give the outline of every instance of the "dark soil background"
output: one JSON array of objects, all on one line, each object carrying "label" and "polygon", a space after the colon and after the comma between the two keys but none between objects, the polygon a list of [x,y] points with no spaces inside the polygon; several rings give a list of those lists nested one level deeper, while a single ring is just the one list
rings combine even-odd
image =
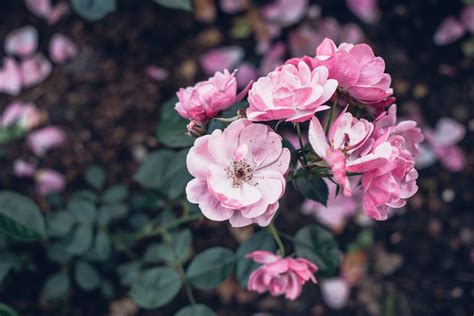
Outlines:
[{"label": "dark soil background", "polygon": [[[355,289],[347,306],[341,312],[324,307],[316,287],[301,299],[305,306],[313,306],[309,310],[293,303],[256,296],[246,299],[238,295],[229,297],[223,294],[199,293],[198,299],[213,307],[221,315],[246,315],[270,309],[269,315],[384,315],[384,305],[376,305],[387,292],[395,292],[404,307],[399,315],[472,315],[474,311],[474,229],[472,132],[474,125],[472,114],[474,106],[474,60],[464,56],[457,42],[451,45],[440,47],[433,44],[432,38],[437,26],[449,14],[457,15],[462,7],[461,1],[429,0],[385,0],[380,3],[383,14],[381,22],[373,27],[362,25],[369,41],[377,54],[385,58],[402,114],[409,113],[411,107],[418,106],[425,120],[433,126],[441,116],[453,117],[467,126],[467,136],[460,145],[467,156],[467,167],[460,173],[449,173],[438,164],[420,172],[419,192],[409,203],[405,213],[374,225],[375,245],[369,253],[369,263],[377,259],[379,250],[400,255],[404,263],[391,275],[370,274],[360,287]],[[245,46],[249,55],[253,54],[253,40],[235,41],[226,35],[230,26],[227,17],[219,11],[216,21],[210,24],[198,23],[190,13],[162,8],[151,1],[119,1],[118,11],[97,22],[88,23],[73,14],[53,26],[33,16],[19,0],[2,0],[0,4],[0,40],[12,29],[29,24],[35,26],[40,32],[40,50],[46,51],[51,34],[58,32],[71,36],[81,50],[79,54],[70,64],[55,67],[51,76],[43,83],[22,93],[21,100],[34,102],[49,114],[49,121],[66,129],[69,141],[63,148],[50,153],[40,164],[44,167],[52,167],[66,173],[69,189],[81,184],[80,177],[87,166],[94,162],[107,168],[109,183],[129,181],[138,167],[137,156],[141,151],[157,147],[155,130],[161,103],[169,98],[179,87],[189,85],[204,77],[197,66],[197,57],[209,48],[233,43]],[[12,160],[30,155],[26,147],[16,143],[7,147],[0,168],[0,186],[12,189],[35,196],[31,183],[11,177]],[[226,227],[199,223],[195,228],[198,249],[223,244],[236,245]],[[90,294],[77,296],[71,303],[68,315],[102,315],[107,313],[108,305]],[[318,2],[325,16],[334,16],[341,22],[358,22],[345,7],[344,1],[325,0]],[[145,77],[144,70],[149,63],[165,67],[170,72],[170,78],[158,84]],[[296,231],[298,222],[307,220],[285,210],[279,224],[282,228],[288,222],[288,232]],[[169,315],[187,301],[181,293],[169,307],[142,315]],[[16,293],[32,316],[37,314],[34,301],[28,302],[28,291],[18,288]],[[338,239],[343,244],[354,237],[359,228],[352,223]],[[456,68],[455,77],[440,74],[438,67],[446,63]],[[212,29],[221,33],[221,39],[210,46],[205,33]],[[4,107],[12,98],[1,95],[0,108]],[[447,191],[454,194],[453,200],[444,198]],[[21,287],[29,287],[28,280],[20,280]]]}]

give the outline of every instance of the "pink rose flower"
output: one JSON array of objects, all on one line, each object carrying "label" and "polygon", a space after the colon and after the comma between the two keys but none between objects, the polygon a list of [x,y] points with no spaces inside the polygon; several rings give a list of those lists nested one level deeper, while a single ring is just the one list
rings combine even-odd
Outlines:
[{"label": "pink rose flower", "polygon": [[15,160],[14,164],[14,168],[13,172],[15,176],[20,177],[32,177],[36,171],[36,166],[23,160]]},{"label": "pink rose flower", "polygon": [[346,5],[352,12],[355,15],[364,22],[370,24],[374,23],[378,21],[380,17],[380,11],[378,7],[378,0],[346,0]]},{"label": "pink rose flower", "polygon": [[41,122],[41,113],[34,104],[31,103],[13,102],[6,108],[1,118],[1,127],[8,127],[17,124],[21,128],[26,130],[30,130],[38,126]]},{"label": "pink rose flower", "polygon": [[28,88],[36,85],[44,81],[50,74],[52,70],[52,66],[49,60],[42,54],[38,53],[32,57],[22,61],[20,65],[21,76],[22,80],[22,87]]},{"label": "pink rose flower", "polygon": [[36,187],[36,191],[41,195],[46,195],[52,193],[60,192],[64,190],[65,186],[65,180],[64,176],[60,173],[54,170],[46,169],[37,171],[35,175]]},{"label": "pink rose flower", "polygon": [[65,142],[66,136],[63,130],[57,127],[49,126],[35,131],[29,134],[27,139],[27,143],[31,150],[38,156],[42,156],[49,150],[55,147],[61,146]]},{"label": "pink rose flower", "polygon": [[254,84],[252,88],[249,92],[249,107],[247,110],[247,116],[250,120],[255,121],[285,120],[292,122],[303,122],[309,120],[317,112],[328,109],[330,107],[322,104],[328,101],[337,89],[337,81],[332,79],[328,79],[328,69],[323,66],[312,69],[301,60],[297,65],[290,64],[286,64],[269,73],[267,76],[259,78]]},{"label": "pink rose flower", "polygon": [[219,221],[228,220],[233,227],[241,227],[256,223],[261,226],[267,226],[271,221],[279,206],[278,202],[285,192],[286,181],[285,176],[288,170],[290,161],[290,153],[288,149],[282,147],[282,138],[266,125],[253,123],[245,119],[240,119],[230,124],[224,131],[214,130],[212,134],[203,136],[196,140],[187,157],[187,168],[191,175],[195,178],[189,182],[186,188],[187,199],[191,203],[198,204],[204,216],[212,220]]},{"label": "pink rose flower", "polygon": [[299,258],[294,259],[290,257],[284,258],[267,251],[255,251],[245,256],[252,259],[258,263],[263,265],[252,272],[249,278],[247,287],[249,291],[255,291],[259,293],[263,293],[267,291],[273,296],[285,295],[286,299],[293,300],[300,296],[304,284],[308,281],[317,282],[314,274],[318,269],[314,264],[305,259]]},{"label": "pink rose flower", "polygon": [[25,26],[11,32],[6,36],[4,44],[4,49],[7,54],[16,55],[22,57],[26,57],[32,54],[37,50],[38,44],[38,32],[34,27],[30,26]]},{"label": "pink rose flower", "polygon": [[52,61],[58,64],[63,64],[70,59],[76,56],[78,50],[76,46],[71,39],[64,35],[57,33],[52,36],[49,47],[49,55]]},{"label": "pink rose flower", "polygon": [[446,45],[454,42],[459,39],[465,34],[465,30],[464,25],[460,22],[454,16],[450,16],[445,18],[439,26],[436,31],[433,38],[434,43],[438,45]]},{"label": "pink rose flower", "polygon": [[237,96],[237,82],[234,73],[230,73],[226,70],[223,72],[216,72],[213,76],[206,81],[198,82],[195,86],[179,89],[177,95],[179,102],[176,103],[175,109],[184,118],[202,123],[206,122],[216,116],[220,111],[228,109],[235,103],[240,101],[247,92],[250,84]]},{"label": "pink rose flower", "polygon": [[17,63],[14,59],[6,56],[3,60],[3,66],[0,70],[0,92],[2,92],[13,96],[17,96],[21,90],[22,80],[20,68]]}]

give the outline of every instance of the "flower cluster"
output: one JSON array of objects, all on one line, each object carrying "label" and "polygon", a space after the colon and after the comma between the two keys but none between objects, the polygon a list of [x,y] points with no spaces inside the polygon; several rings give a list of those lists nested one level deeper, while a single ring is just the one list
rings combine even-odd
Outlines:
[{"label": "flower cluster", "polygon": [[[387,220],[391,208],[400,208],[417,192],[415,160],[423,134],[415,121],[397,121],[390,75],[385,72],[385,62],[381,57],[377,57],[368,45],[343,43],[337,47],[331,39],[325,39],[317,48],[314,57],[293,58],[277,66],[267,74],[248,84],[238,96],[235,74],[228,71],[218,72],[208,80],[178,91],[177,113],[191,121],[188,127],[190,134],[197,138],[187,157],[187,169],[194,178],[187,185],[186,192],[189,202],[197,204],[206,218],[216,221],[228,221],[234,228],[254,224],[265,226],[271,225],[285,191],[287,181],[305,177],[329,177],[339,188],[343,197],[348,198],[354,194],[361,200],[365,214],[377,220]],[[303,258],[282,258],[283,248],[278,256],[266,251],[257,251],[246,256],[263,265],[251,274],[247,289],[261,293],[268,291],[274,296],[284,294],[289,299],[295,299],[301,293],[302,285],[309,280],[316,282],[314,275],[318,267]],[[282,145],[282,137],[267,122],[291,122],[296,128],[299,140],[293,153]],[[216,117],[220,113],[240,101],[248,91],[248,108],[243,104],[234,118]],[[229,124],[223,130],[215,129],[208,135],[206,131],[206,123],[214,118]],[[331,184],[331,195],[340,191]],[[319,117],[323,112],[329,114],[326,119]],[[306,136],[310,144],[303,144]],[[307,133],[300,131],[308,126]],[[270,230],[275,233],[276,229],[272,225]],[[342,101],[345,108],[338,107]]]}]

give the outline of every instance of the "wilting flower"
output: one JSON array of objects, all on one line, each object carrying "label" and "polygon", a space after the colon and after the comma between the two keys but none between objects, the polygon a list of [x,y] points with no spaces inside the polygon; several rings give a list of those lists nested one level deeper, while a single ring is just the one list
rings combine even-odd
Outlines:
[{"label": "wilting flower", "polygon": [[22,79],[20,68],[17,63],[14,59],[6,56],[3,60],[3,66],[0,70],[0,92],[2,92],[14,96],[18,95],[21,91]]},{"label": "wilting flower", "polygon": [[29,134],[27,139],[27,143],[31,150],[38,156],[42,156],[49,150],[55,147],[61,146],[65,142],[66,136],[63,130],[57,127],[50,126],[35,131]]},{"label": "wilting flower", "polygon": [[327,279],[321,281],[321,291],[322,297],[325,303],[330,307],[334,309],[340,309],[344,307],[347,303],[350,293],[350,286],[344,278],[340,277],[331,278]]},{"label": "wilting flower", "polygon": [[34,27],[30,26],[25,26],[11,32],[6,36],[4,45],[4,49],[7,54],[16,55],[21,57],[25,57],[30,55],[34,53],[37,49],[38,45],[38,32]]},{"label": "wilting flower", "polygon": [[76,56],[77,52],[77,46],[73,43],[71,39],[64,35],[56,33],[52,36],[49,47],[49,54],[52,61],[58,64],[62,64],[72,58]]},{"label": "wilting flower", "polygon": [[39,194],[44,195],[63,191],[65,186],[65,180],[64,176],[60,173],[54,170],[46,169],[38,170],[34,176],[36,184],[36,190]]},{"label": "wilting flower", "polygon": [[230,46],[211,50],[202,55],[199,59],[200,64],[205,73],[208,75],[214,74],[215,72],[222,71],[225,69],[233,69],[241,61],[244,56],[244,51],[241,47],[237,46]]},{"label": "wilting flower", "polygon": [[254,84],[252,88],[249,92],[249,107],[247,110],[247,116],[251,121],[257,121],[284,120],[294,122],[301,122],[309,120],[315,113],[330,108],[323,104],[328,101],[337,89],[337,81],[332,79],[328,79],[328,69],[323,66],[312,69],[301,60],[297,65],[290,64],[286,64],[278,68],[264,77],[259,78]]},{"label": "wilting flower", "polygon": [[29,130],[34,128],[38,126],[41,122],[41,113],[34,104],[30,103],[14,102],[9,104],[1,117],[1,127],[7,127],[15,125],[25,130]]},{"label": "wilting flower", "polygon": [[279,200],[285,192],[286,181],[285,177],[290,161],[290,153],[288,149],[282,147],[282,138],[267,126],[262,124],[255,124],[245,119],[240,119],[230,124],[224,131],[216,130],[211,134],[197,138],[187,157],[187,169],[195,178],[188,183],[186,190],[188,201],[192,203],[198,204],[204,216],[212,220],[219,221],[229,220],[230,224],[235,227],[241,227],[256,223],[262,226],[267,226],[271,221],[279,206]]},{"label": "wilting flower", "polygon": [[20,65],[22,84],[23,87],[28,88],[36,85],[40,83],[46,79],[50,74],[52,70],[52,66],[49,60],[42,54],[39,53],[29,58],[22,61]]},{"label": "wilting flower", "polygon": [[32,177],[36,171],[36,166],[23,160],[15,160],[14,164],[14,168],[13,172],[15,176],[20,177]]},{"label": "wilting flower", "polygon": [[237,83],[234,74],[224,70],[224,72],[216,72],[214,76],[205,81],[199,82],[194,86],[180,89],[176,94],[179,100],[176,104],[175,109],[184,118],[202,123],[206,122],[217,115],[220,111],[225,110],[241,100],[248,90],[248,87],[242,91],[238,96],[237,93]]},{"label": "wilting flower", "polygon": [[380,11],[378,7],[378,0],[346,0],[346,4],[348,8],[352,11],[352,13],[362,20],[363,22],[368,23],[374,23],[378,21],[380,17]]},{"label": "wilting flower", "polygon": [[440,45],[446,45],[454,42],[463,36],[465,32],[465,29],[462,23],[452,16],[448,16],[450,17],[445,18],[437,29],[434,36],[433,40],[435,44]]},{"label": "wilting flower", "polygon": [[259,268],[251,273],[248,282],[248,290],[263,293],[267,291],[273,296],[285,295],[287,299],[293,300],[300,296],[304,284],[308,281],[317,282],[314,274],[317,270],[317,266],[305,259],[299,258],[294,259],[290,257],[284,258],[267,251],[255,251],[245,256],[252,259],[258,263],[263,264]]}]

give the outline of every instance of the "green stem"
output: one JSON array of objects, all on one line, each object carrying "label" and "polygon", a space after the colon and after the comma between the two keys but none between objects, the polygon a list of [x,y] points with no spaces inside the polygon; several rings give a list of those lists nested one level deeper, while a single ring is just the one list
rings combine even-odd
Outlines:
[{"label": "green stem", "polygon": [[196,301],[194,296],[193,293],[191,285],[190,285],[183,268],[181,263],[176,266],[176,269],[181,278],[184,285],[187,296],[189,301],[190,301],[191,305],[196,305]]},{"label": "green stem", "polygon": [[144,230],[140,232],[136,235],[136,239],[139,239],[146,238],[163,234],[170,230],[179,226],[186,223],[201,219],[202,215],[199,213],[195,213],[193,214],[189,214],[180,218],[177,219],[166,225],[165,225],[153,230],[150,230],[150,226],[148,225],[146,226]]},{"label": "green stem", "polygon": [[298,137],[300,148],[302,155],[304,163],[303,166],[304,167],[306,168],[307,162],[308,164],[306,156],[304,152],[304,147],[301,132],[300,125],[301,124],[297,123],[295,125]]},{"label": "green stem", "polygon": [[335,101],[332,106],[331,109],[328,119],[325,132],[328,134],[329,128],[332,122],[335,110],[336,109],[339,97],[339,93],[337,91],[336,93],[336,97]]},{"label": "green stem", "polygon": [[285,253],[285,249],[283,244],[281,240],[278,232],[273,222],[268,226],[268,229],[272,235],[278,246],[279,250],[278,249],[278,254],[283,257],[284,257]]}]

